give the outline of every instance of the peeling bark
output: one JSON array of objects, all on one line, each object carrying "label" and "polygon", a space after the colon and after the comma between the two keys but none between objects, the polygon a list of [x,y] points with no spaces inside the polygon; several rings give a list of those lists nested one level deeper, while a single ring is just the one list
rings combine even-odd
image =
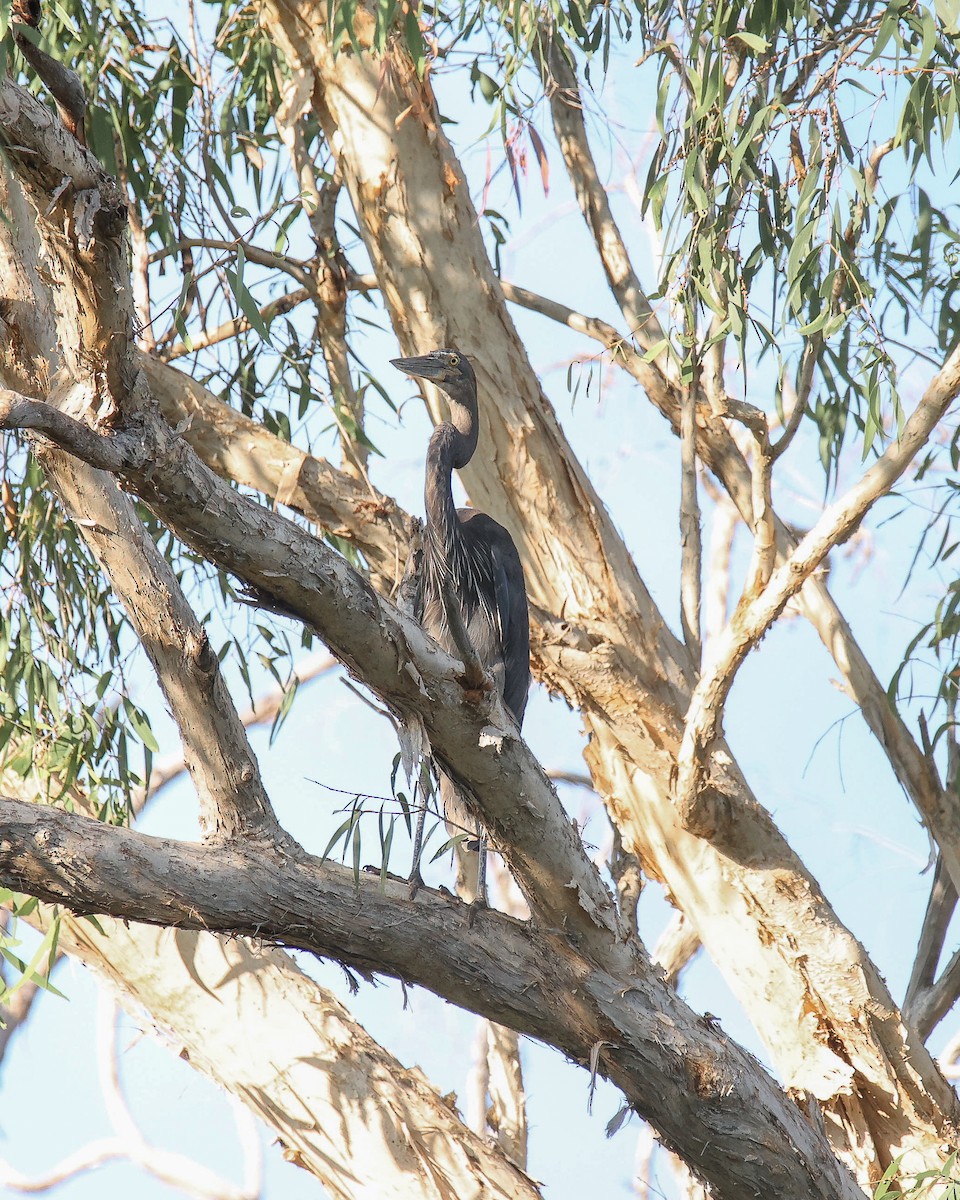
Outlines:
[{"label": "peeling bark", "polygon": [[[540,675],[583,710],[593,771],[627,845],[681,906],[759,1031],[787,1085],[818,1097],[837,1150],[855,1163],[861,1177],[909,1146],[936,1160],[940,1138],[957,1112],[955,1099],[919,1042],[904,1026],[880,977],[751,793],[722,745],[713,756],[710,789],[711,821],[696,831],[683,828],[674,803],[672,776],[692,686],[692,663],[657,611],[592,487],[567,446],[522,350],[483,248],[467,186],[438,119],[433,97],[398,45],[388,48],[386,63],[346,50],[334,58],[325,37],[323,5],[294,5],[275,0],[264,7],[263,22],[284,52],[292,72],[305,80],[354,204],[376,274],[404,354],[453,343],[475,358],[481,394],[481,461],[496,464],[495,476],[471,465],[462,474],[473,501],[510,529],[524,558],[531,601],[547,634],[540,653]],[[472,289],[456,286],[466,276]]]},{"label": "peeling bark", "polygon": [[68,917],[61,924],[60,945],[107,981],[139,1024],[147,1011],[158,1030],[178,1046],[181,1058],[243,1102],[277,1134],[286,1158],[314,1174],[337,1200],[450,1200],[536,1200],[542,1194],[529,1178],[464,1127],[456,1113],[416,1069],[407,1070],[372,1039],[336,998],[304,975],[288,955],[258,942],[195,930],[158,928],[101,917],[102,936],[90,921]]}]

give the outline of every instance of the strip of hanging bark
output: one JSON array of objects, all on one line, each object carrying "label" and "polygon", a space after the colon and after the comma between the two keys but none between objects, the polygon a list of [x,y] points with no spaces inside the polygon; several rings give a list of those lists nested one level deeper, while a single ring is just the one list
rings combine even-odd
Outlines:
[{"label": "strip of hanging bark", "polygon": [[701,535],[701,516],[697,490],[695,401],[696,385],[692,380],[683,390],[680,431],[681,445],[681,491],[680,514],[681,554],[681,620],[684,639],[693,663],[699,668],[702,654],[701,625],[702,540]]},{"label": "strip of hanging bark", "polygon": [[[628,984],[583,958],[567,941],[490,911],[466,927],[459,902],[424,888],[411,903],[406,883],[371,879],[298,855],[275,856],[247,849],[244,843],[205,848],[106,826],[92,819],[13,800],[0,800],[0,881],[71,909],[189,929],[255,936],[335,958],[363,972],[374,970],[432,988],[456,1003],[544,1041],[585,1065],[595,1058],[597,1066],[658,1129],[663,1140],[701,1170],[718,1200],[736,1200],[748,1193],[862,1200],[862,1193],[832,1155],[827,1144],[751,1057],[686,1007],[635,950]],[[616,1049],[594,1051],[601,1042]]]}]

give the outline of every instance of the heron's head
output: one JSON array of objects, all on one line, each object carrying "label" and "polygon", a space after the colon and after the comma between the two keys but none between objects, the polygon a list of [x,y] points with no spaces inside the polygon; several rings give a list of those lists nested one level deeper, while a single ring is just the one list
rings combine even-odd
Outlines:
[{"label": "heron's head", "polygon": [[475,408],[477,391],[476,378],[468,358],[455,348],[433,350],[427,355],[389,360],[393,365],[409,375],[431,381],[442,390],[453,400],[471,409]]}]

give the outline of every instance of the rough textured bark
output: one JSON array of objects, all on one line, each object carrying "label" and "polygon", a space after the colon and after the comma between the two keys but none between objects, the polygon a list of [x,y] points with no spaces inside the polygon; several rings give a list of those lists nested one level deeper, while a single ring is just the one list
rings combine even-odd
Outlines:
[{"label": "rough textured bark", "polygon": [[[264,790],[259,769],[205,631],[187,603],[171,566],[163,558],[114,478],[49,445],[40,444],[37,454],[68,516],[73,518],[129,615],[183,736],[186,761],[200,796],[201,819],[207,831],[228,837],[240,833],[275,840],[282,834]],[[87,365],[100,360],[109,346],[115,375],[134,397],[144,392],[104,320],[97,297],[105,290],[100,277],[91,285],[83,268],[68,276],[81,300],[77,310],[63,305],[64,287],[52,282],[80,253],[52,223],[36,220],[28,196],[8,172],[0,175],[0,209],[13,214],[15,224],[0,223],[0,256],[8,263],[3,274],[4,320],[17,334],[0,345],[0,374],[41,390],[47,377],[69,379],[74,387],[56,392],[44,412],[62,422],[57,403],[67,412],[97,391],[97,374]],[[113,292],[129,295],[129,277],[114,282]],[[30,318],[41,313],[61,318],[53,325]],[[105,267],[113,258],[109,250],[101,252]],[[0,398],[0,407],[10,412],[11,403]]]},{"label": "rough textured bark", "polygon": [[686,1160],[697,1163],[718,1200],[770,1194],[854,1199],[862,1194],[832,1154],[825,1138],[752,1059],[706,1020],[691,1012],[653,969],[637,944],[622,947],[633,969],[614,976],[575,949],[568,938],[488,910],[471,925],[464,922],[462,903],[424,887],[411,902],[405,882],[361,877],[358,885],[349,869],[320,864],[309,856],[271,855],[241,844],[204,848],[105,826],[94,820],[14,800],[0,800],[0,881],[53,903],[67,903],[75,912],[95,912],[186,929],[253,935],[336,958],[361,971],[387,973],[439,992],[455,1003],[544,1041],[608,1077]]},{"label": "rough textured bark", "polygon": [[352,540],[371,568],[371,580],[380,592],[391,596],[402,578],[413,521],[391,498],[336,470],[324,459],[315,458],[269,433],[263,426],[217,400],[206,388],[181,372],[144,354],[140,362],[153,394],[170,425],[179,430],[206,465],[223,478],[254,488],[274,501],[303,514],[326,531]]},{"label": "rough textured bark", "polygon": [[522,350],[483,248],[465,179],[444,135],[429,86],[420,81],[401,48],[392,46],[386,64],[348,50],[333,58],[325,36],[323,6],[275,2],[265,5],[263,20],[291,65],[311,85],[314,104],[337,158],[404,354],[452,343],[476,357],[481,395],[481,463],[495,463],[495,473],[471,466],[462,473],[473,501],[510,529],[524,557],[532,603],[546,612],[562,613],[541,652],[541,674],[580,707],[591,739],[589,755],[597,781],[629,847],[682,907],[756,1026],[787,1085],[820,1098],[834,1142],[864,1176],[909,1145],[935,1158],[941,1133],[957,1108],[929,1056],[910,1038],[880,977],[749,791],[724,749],[713,756],[717,831],[685,829],[674,805],[671,777],[692,685],[691,663],[657,611],[595,493],[566,444]]}]

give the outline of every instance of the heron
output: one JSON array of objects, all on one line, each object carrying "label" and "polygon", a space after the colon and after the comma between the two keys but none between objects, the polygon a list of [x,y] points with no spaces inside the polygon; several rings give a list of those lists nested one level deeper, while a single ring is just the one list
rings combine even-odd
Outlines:
[{"label": "heron", "polygon": [[[514,542],[507,530],[488,515],[476,509],[455,507],[452,492],[452,472],[469,464],[478,444],[478,399],[476,377],[469,359],[456,348],[443,348],[421,356],[392,359],[392,364],[407,374],[433,383],[448,396],[450,418],[435,427],[427,449],[424,492],[426,519],[422,537],[422,553],[412,591],[412,614],[447,651],[466,660],[471,657],[490,674],[508,712],[521,728],[529,690],[529,618],[522,565]],[[485,904],[485,836],[478,824],[476,850],[472,852],[461,842],[457,847],[459,892]],[[441,799],[448,824],[464,829],[466,813],[456,783],[442,771],[438,771]],[[414,842],[413,881],[418,882],[426,810],[421,810]]]}]

